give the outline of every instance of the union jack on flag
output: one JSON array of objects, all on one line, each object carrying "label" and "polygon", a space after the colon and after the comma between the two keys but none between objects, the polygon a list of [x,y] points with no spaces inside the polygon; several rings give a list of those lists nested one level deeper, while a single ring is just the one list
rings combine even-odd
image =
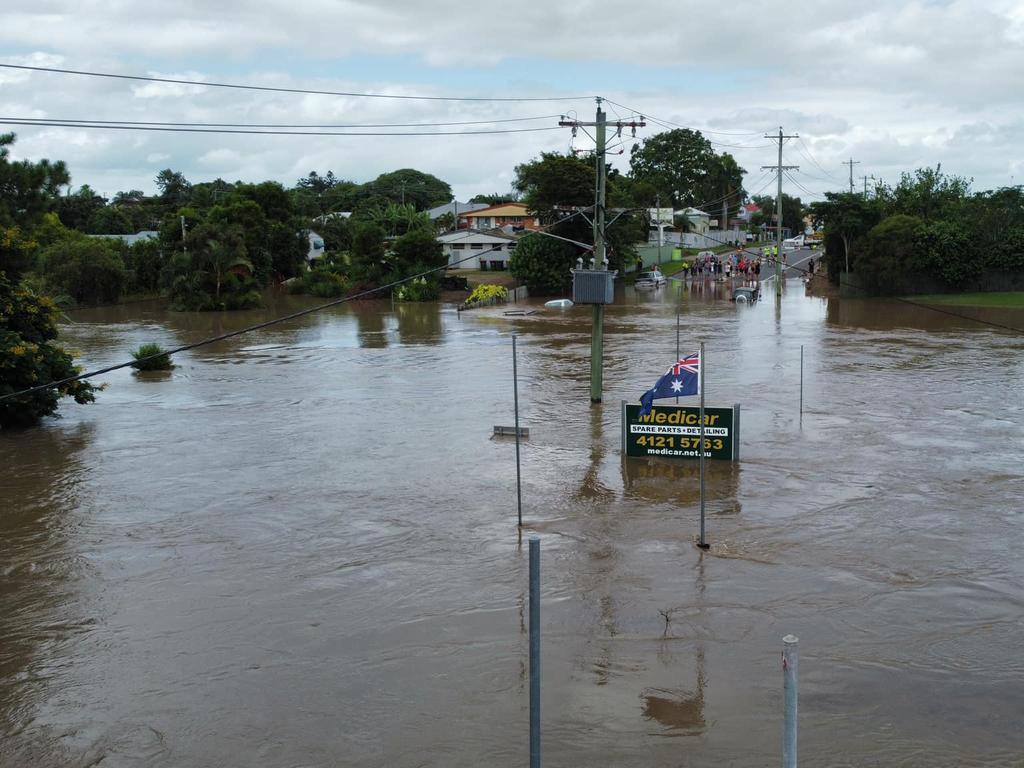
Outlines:
[{"label": "union jack on flag", "polygon": [[699,375],[700,361],[700,356],[698,352],[687,357],[679,359],[676,364],[671,367],[670,370],[674,376],[679,376],[683,371]]},{"label": "union jack on flag", "polygon": [[657,382],[654,386],[640,397],[641,409],[638,415],[643,416],[649,414],[652,408],[654,399],[696,395],[700,393],[700,356],[699,352],[677,360]]}]

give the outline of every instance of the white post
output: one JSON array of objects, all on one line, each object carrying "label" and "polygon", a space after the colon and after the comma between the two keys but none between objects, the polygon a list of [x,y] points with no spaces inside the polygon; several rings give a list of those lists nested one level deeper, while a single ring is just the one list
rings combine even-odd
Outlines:
[{"label": "white post", "polygon": [[798,673],[799,655],[798,638],[792,635],[788,635],[783,638],[782,662],[784,681],[784,724],[783,747],[783,768],[797,768],[798,714]]}]

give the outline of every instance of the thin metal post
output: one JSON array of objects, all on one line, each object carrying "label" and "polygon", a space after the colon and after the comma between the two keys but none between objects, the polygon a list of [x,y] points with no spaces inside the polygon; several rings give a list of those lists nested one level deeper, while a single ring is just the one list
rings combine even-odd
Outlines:
[{"label": "thin metal post", "polygon": [[[676,333],[676,344],[675,357],[677,362],[680,358],[680,313],[677,301]],[[678,405],[679,399],[677,395],[675,401]]]},{"label": "thin metal post", "polygon": [[518,527],[522,527],[521,479],[520,458],[520,431],[519,424],[518,391],[516,335],[512,335],[513,349],[513,369],[514,391],[515,429],[516,459],[517,485],[516,487],[517,495]]},{"label": "thin metal post", "polygon": [[529,680],[530,690],[530,768],[540,768],[541,763],[540,758],[540,539],[532,536],[529,540]]},{"label": "thin metal post", "polygon": [[801,345],[800,354],[800,416],[802,422],[803,394],[803,374],[804,352],[804,345]]},{"label": "thin metal post", "polygon": [[783,638],[782,662],[784,681],[784,723],[783,746],[783,768],[797,768],[798,718],[798,675],[799,653],[798,638],[792,635],[788,635]]},{"label": "thin metal post", "polygon": [[710,545],[706,543],[705,526],[705,411],[704,401],[705,359],[705,344],[701,341],[700,346],[699,375],[700,403],[699,410],[700,433],[699,438],[700,510],[700,538],[698,546],[702,549],[709,549]]}]

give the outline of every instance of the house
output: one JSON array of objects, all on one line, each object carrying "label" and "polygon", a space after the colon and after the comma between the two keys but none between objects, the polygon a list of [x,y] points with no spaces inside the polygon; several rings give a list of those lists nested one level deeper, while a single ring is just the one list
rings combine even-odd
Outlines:
[{"label": "house", "polygon": [[475,269],[500,271],[507,269],[509,260],[516,246],[518,238],[514,235],[497,229],[487,231],[465,230],[449,232],[438,236],[437,241],[441,243],[443,252],[447,259],[449,269]]},{"label": "house", "polygon": [[749,224],[755,214],[762,212],[760,208],[756,203],[747,203],[740,206],[740,208],[736,218],[745,224]]},{"label": "house", "polygon": [[459,217],[466,220],[472,229],[482,230],[510,226],[517,230],[525,229],[536,230],[540,228],[540,223],[538,219],[529,215],[525,204],[521,203],[510,202],[490,206],[464,214],[459,213]]},{"label": "house", "polygon": [[99,234],[87,235],[90,237],[100,237],[120,240],[130,246],[137,242],[159,238],[159,232],[154,230],[142,230],[134,234]]},{"label": "house", "polygon": [[676,215],[686,216],[690,224],[689,231],[696,234],[706,235],[710,228],[710,214],[709,214],[693,207],[689,207],[675,212]]},{"label": "house", "polygon": [[459,224],[457,228],[467,228],[469,225],[464,215],[471,213],[490,207],[487,203],[463,203],[456,200],[433,208],[426,211],[429,217],[433,222],[442,216],[449,214],[458,220]]}]

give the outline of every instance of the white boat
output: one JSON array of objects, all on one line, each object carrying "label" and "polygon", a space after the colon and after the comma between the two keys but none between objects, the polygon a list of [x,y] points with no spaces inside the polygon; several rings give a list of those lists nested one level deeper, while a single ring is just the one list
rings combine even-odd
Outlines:
[{"label": "white boat", "polygon": [[544,306],[548,308],[554,308],[565,309],[573,307],[574,303],[569,299],[559,299],[546,302]]}]

